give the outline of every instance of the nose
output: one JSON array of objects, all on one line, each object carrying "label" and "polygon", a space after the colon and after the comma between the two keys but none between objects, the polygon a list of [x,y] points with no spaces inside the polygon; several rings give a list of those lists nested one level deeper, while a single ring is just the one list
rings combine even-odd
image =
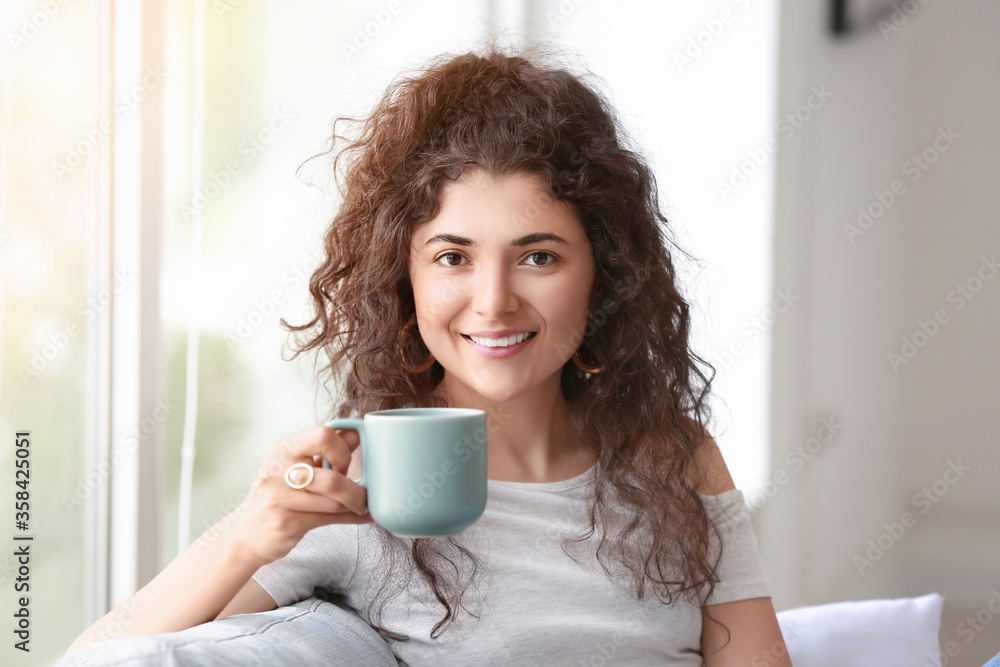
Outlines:
[{"label": "nose", "polygon": [[499,262],[494,262],[486,265],[476,278],[476,283],[474,287],[473,308],[476,314],[488,322],[500,322],[506,313],[516,311],[519,301],[511,276],[506,266]]}]

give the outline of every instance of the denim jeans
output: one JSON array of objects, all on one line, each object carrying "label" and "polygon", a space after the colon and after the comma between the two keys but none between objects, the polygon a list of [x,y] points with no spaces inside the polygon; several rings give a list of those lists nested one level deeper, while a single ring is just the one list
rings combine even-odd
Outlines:
[{"label": "denim jeans", "polygon": [[344,605],[313,596],[292,605],[265,612],[236,615],[176,632],[152,635],[116,638],[105,643],[82,647],[59,659],[52,667],[144,667],[167,665],[171,667],[239,665],[243,667],[285,667],[308,665],[395,667],[401,666],[385,641],[355,612]]}]

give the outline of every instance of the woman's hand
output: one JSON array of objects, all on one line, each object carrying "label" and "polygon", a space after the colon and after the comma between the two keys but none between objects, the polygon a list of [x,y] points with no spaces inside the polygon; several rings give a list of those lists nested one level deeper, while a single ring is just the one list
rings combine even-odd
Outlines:
[{"label": "woman's hand", "polygon": [[[367,494],[365,489],[346,476],[352,453],[359,445],[358,433],[350,430],[339,431],[320,425],[301,432],[272,446],[265,456],[246,499],[234,512],[236,521],[231,534],[244,554],[258,563],[258,567],[283,557],[293,548],[308,531],[319,526],[336,523],[365,524],[373,521],[367,511]],[[295,489],[286,484],[285,473],[290,466],[300,462],[313,466],[314,478],[305,488]],[[321,467],[323,457],[333,466],[329,469]]]}]

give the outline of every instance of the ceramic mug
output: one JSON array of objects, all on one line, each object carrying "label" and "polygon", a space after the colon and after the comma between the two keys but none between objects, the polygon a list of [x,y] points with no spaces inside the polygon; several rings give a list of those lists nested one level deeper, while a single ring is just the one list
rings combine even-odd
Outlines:
[{"label": "ceramic mug", "polygon": [[[366,413],[363,418],[338,418],[325,423],[329,428],[357,430],[360,440],[362,475],[356,482],[367,490],[367,507],[374,521],[398,537],[432,537],[456,535],[475,523],[485,510],[487,498],[487,416],[483,410],[460,408],[403,408]],[[323,467],[331,468],[324,458]]]}]

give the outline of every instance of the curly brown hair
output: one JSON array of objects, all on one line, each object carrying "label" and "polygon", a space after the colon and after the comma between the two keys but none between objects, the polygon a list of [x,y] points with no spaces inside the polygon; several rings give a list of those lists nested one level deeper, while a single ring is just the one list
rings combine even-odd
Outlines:
[{"label": "curly brown hair", "polygon": [[[517,51],[491,44],[480,52],[438,56],[391,85],[364,120],[341,116],[334,121],[331,149],[310,159],[333,152],[339,139],[347,145],[333,160],[333,172],[342,200],[325,236],[325,259],[309,280],[316,314],[303,326],[281,325],[297,333],[295,357],[308,350],[324,351],[329,362],[319,371],[342,392],[327,391],[338,406],[333,417],[348,417],[391,408],[445,406],[433,392],[445,374],[439,362],[414,374],[409,358],[425,359],[429,352],[418,338],[399,347],[400,333],[416,311],[408,270],[412,234],[439,212],[442,186],[474,168],[496,176],[524,171],[541,177],[555,197],[573,206],[592,246],[596,265],[595,286],[605,300],[590,314],[584,335],[585,357],[605,367],[602,373],[586,374],[571,360],[562,367],[560,387],[571,409],[574,434],[598,444],[594,496],[589,527],[563,543],[582,542],[619,515],[610,497],[616,496],[627,519],[610,539],[603,533],[596,557],[610,578],[612,563],[620,563],[630,572],[631,590],[641,601],[649,582],[664,603],[710,595],[718,581],[721,538],[696,491],[705,480],[695,456],[707,439],[707,396],[715,370],[691,350],[689,305],[679,292],[670,247],[688,256],[669,238],[652,171],[638,151],[630,149],[607,98],[583,81],[592,74],[575,75],[538,47]],[[401,560],[419,569],[445,613],[430,633],[433,640],[454,620],[478,566],[476,557],[455,538],[400,538],[372,523],[380,537],[385,581],[368,608],[368,617],[381,620],[392,571]],[[337,121],[362,123],[360,134],[353,140],[337,134]],[[471,576],[462,584],[454,553],[471,561]],[[406,641],[410,638],[370,622],[383,638]],[[648,535],[642,547],[630,543],[631,535]],[[380,598],[377,618],[371,613]]]}]

